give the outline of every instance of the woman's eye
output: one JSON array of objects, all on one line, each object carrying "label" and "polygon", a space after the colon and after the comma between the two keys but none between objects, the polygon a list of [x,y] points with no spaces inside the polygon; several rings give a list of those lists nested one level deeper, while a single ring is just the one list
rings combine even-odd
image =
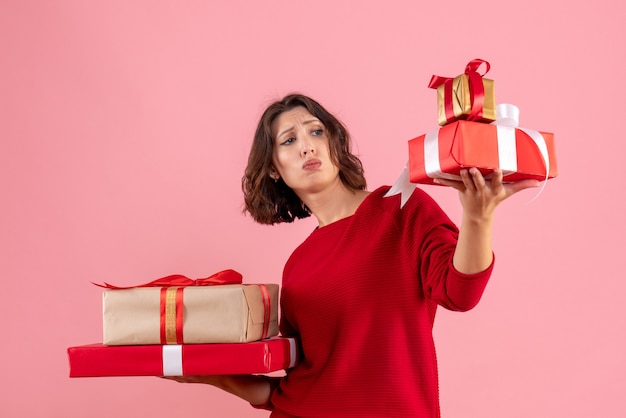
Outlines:
[{"label": "woman's eye", "polygon": [[312,130],[312,135],[314,136],[318,136],[323,134],[323,129],[317,129],[313,131]]},{"label": "woman's eye", "polygon": [[288,145],[294,142],[295,140],[295,138],[291,137],[287,139],[280,144],[281,145]]}]

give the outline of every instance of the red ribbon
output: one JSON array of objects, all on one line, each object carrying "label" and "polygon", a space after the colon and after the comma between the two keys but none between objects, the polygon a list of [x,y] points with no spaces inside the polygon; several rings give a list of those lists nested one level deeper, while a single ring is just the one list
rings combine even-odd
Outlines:
[{"label": "red ribbon", "polygon": [[[484,99],[484,86],[481,78],[490,70],[490,63],[481,59],[474,59],[469,62],[465,69],[465,73],[468,77],[468,82],[470,93],[470,99],[471,109],[469,114],[466,119],[469,121],[479,120],[482,118],[482,114]],[[447,121],[451,121],[455,120],[453,104],[453,82],[454,78],[445,77],[433,75],[427,87],[437,89],[439,86],[444,85],[444,107]],[[486,69],[483,74],[479,74],[477,70],[484,62]]]},{"label": "red ribbon", "polygon": [[184,305],[183,300],[183,295],[184,287],[162,287],[160,290],[160,336],[161,344],[183,344]]},{"label": "red ribbon", "polygon": [[203,286],[229,284],[242,284],[242,275],[234,270],[228,269],[214,274],[206,278],[195,279],[195,280],[182,275],[171,275],[143,284],[132,286],[121,287],[112,285],[108,283],[104,282],[104,284],[92,283],[97,286],[108,289],[127,289],[145,287],[153,287],[194,286]]},{"label": "red ribbon", "polygon": [[268,338],[271,313],[271,301],[269,292],[266,286],[262,284],[259,284],[259,288],[261,292],[263,300],[264,310],[264,318],[263,329],[261,339]]}]

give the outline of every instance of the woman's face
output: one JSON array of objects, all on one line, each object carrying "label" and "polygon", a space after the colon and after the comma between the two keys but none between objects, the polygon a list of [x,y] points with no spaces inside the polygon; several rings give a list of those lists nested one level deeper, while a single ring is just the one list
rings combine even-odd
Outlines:
[{"label": "woman's face", "polygon": [[272,124],[272,135],[274,139],[273,166],[276,174],[282,177],[283,181],[297,193],[300,197],[302,193],[315,193],[320,191],[330,184],[339,181],[338,170],[330,158],[329,141],[325,127],[319,119],[312,115],[303,107],[296,107],[279,115]]}]

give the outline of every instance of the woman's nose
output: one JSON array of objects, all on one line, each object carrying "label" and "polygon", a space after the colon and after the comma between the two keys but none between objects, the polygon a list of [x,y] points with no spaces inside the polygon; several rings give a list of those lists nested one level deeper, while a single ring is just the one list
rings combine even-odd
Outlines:
[{"label": "woman's nose", "polygon": [[301,152],[302,156],[305,156],[310,155],[315,153],[315,149],[311,141],[309,140],[304,140],[306,141],[302,141],[302,148]]}]

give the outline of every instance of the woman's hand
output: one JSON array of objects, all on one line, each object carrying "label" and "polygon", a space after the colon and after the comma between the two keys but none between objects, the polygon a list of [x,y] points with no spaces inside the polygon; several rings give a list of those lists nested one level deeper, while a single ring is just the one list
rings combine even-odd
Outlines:
[{"label": "woman's hand", "polygon": [[436,179],[435,183],[455,188],[459,193],[459,197],[464,210],[464,216],[477,221],[491,219],[498,204],[514,194],[522,190],[539,186],[541,182],[531,179],[521,180],[514,183],[503,183],[503,174],[501,170],[495,169],[490,180],[486,180],[477,168],[473,167],[468,170],[466,169],[460,171],[461,180],[459,181],[440,179]]},{"label": "woman's hand", "polygon": [[163,376],[162,379],[172,380],[181,383],[199,383],[212,385],[218,387],[222,387],[224,383],[225,377],[220,375],[205,375],[201,376]]},{"label": "woman's hand", "polygon": [[163,379],[171,380],[182,383],[199,383],[212,385],[241,398],[254,405],[262,405],[266,403],[271,395],[272,388],[269,379],[259,375],[203,375],[201,376],[164,376]]}]

